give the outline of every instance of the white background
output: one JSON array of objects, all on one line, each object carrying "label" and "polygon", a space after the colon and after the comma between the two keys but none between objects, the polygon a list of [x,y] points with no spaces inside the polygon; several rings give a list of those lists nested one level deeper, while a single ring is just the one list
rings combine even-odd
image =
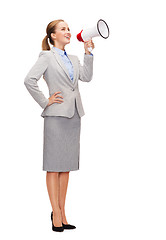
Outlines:
[{"label": "white background", "polygon": [[[66,239],[93,239],[98,238],[117,240],[129,240],[166,239],[166,191],[166,112],[166,30],[165,26],[166,18],[164,1],[131,0],[95,1],[21,1],[16,1],[1,2],[1,15],[0,19],[1,35],[1,86],[0,90],[1,114],[0,134],[1,138],[1,165],[0,184],[1,198],[0,211],[1,239]],[[76,35],[84,28],[88,28],[94,26],[100,18],[104,19],[110,27],[110,37],[106,40],[100,37],[94,38],[94,72],[92,81],[88,83],[79,81],[79,87],[86,116],[82,116],[81,131],[80,171],[70,172],[69,182],[66,200],[66,216],[69,223],[76,225],[77,229],[58,233],[52,231],[50,217],[51,209],[46,186],[46,172],[42,171],[43,118],[40,116],[42,109],[29,94],[24,84],[24,78],[37,59],[41,49],[41,43],[46,34],[46,27],[49,22],[59,18],[64,19],[70,27],[72,36],[70,44],[66,46],[67,53],[77,55],[82,63],[84,52],[83,44],[76,39]],[[46,82],[42,78],[38,83],[45,96],[49,97]]]}]

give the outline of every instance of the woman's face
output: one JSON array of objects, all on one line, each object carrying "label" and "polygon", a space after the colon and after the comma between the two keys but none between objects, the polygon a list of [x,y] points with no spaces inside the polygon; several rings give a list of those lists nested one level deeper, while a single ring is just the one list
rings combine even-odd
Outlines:
[{"label": "woman's face", "polygon": [[66,22],[62,22],[62,21],[58,23],[55,33],[52,33],[51,35],[56,44],[57,41],[60,45],[65,45],[70,43],[70,41],[71,35],[70,30]]}]

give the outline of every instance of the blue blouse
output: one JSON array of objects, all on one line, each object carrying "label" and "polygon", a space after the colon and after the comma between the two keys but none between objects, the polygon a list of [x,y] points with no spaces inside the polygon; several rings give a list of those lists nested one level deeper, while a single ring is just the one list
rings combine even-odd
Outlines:
[{"label": "blue blouse", "polygon": [[73,70],[73,66],[70,60],[67,55],[66,51],[64,51],[60,49],[53,46],[57,51],[62,58],[63,61],[69,73],[69,75],[72,81],[73,81],[73,77],[74,71]]}]

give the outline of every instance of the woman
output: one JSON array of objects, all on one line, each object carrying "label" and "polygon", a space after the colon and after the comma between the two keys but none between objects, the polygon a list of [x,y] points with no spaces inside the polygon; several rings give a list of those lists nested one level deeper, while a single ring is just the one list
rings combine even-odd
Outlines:
[{"label": "woman", "polygon": [[[48,193],[52,208],[51,216],[52,222],[52,231],[62,231],[65,229],[72,229],[77,228],[73,225],[68,224],[65,214],[65,202],[69,176],[69,171],[74,171],[79,169],[80,138],[81,118],[85,113],[83,108],[78,86],[78,80],[86,82],[91,81],[93,73],[93,55],[88,50],[89,47],[95,48],[92,40],[84,42],[84,47],[85,51],[84,58],[84,63],[82,67],[77,56],[67,54],[65,50],[65,46],[70,43],[71,33],[67,24],[62,18],[51,22],[47,25],[46,32],[47,34],[42,42],[42,50],[39,55],[38,59],[25,78],[24,83],[27,89],[37,103],[44,109],[41,115],[44,119],[43,157],[43,170],[46,171],[46,180]],[[47,99],[38,87],[37,82],[42,74],[48,86],[50,97]],[[53,46],[51,49],[47,39]]]}]

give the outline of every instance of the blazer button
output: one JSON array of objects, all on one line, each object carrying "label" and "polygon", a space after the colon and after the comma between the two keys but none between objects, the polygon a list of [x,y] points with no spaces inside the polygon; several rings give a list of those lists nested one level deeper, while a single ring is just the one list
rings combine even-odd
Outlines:
[{"label": "blazer button", "polygon": [[71,90],[74,91],[73,87]]}]

